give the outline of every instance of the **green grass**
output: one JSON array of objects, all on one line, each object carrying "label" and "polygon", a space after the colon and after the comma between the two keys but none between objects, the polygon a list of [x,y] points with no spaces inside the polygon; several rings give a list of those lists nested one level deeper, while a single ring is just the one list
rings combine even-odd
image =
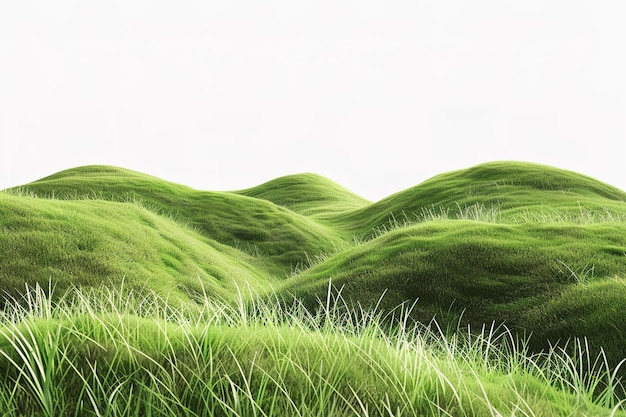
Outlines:
[{"label": "green grass", "polygon": [[346,189],[338,184],[316,174],[307,173],[281,177],[267,182],[258,186],[237,192],[239,194],[270,201],[275,204],[286,207],[295,212],[320,218],[327,216],[335,216],[339,213],[348,212],[368,206],[370,202]]},{"label": "green grass", "polygon": [[418,415],[449,416],[521,415],[526,416],[624,416],[626,411],[614,393],[622,389],[601,357],[588,359],[583,340],[577,357],[555,348],[539,356],[528,351],[524,343],[505,329],[487,328],[473,334],[459,331],[453,338],[426,326],[402,324],[391,327],[376,310],[357,317],[344,308],[341,298],[332,293],[320,306],[325,313],[316,315],[298,305],[269,304],[256,299],[253,309],[243,298],[235,305],[209,297],[193,308],[175,308],[155,294],[103,288],[92,290],[72,290],[53,300],[37,287],[27,291],[27,303],[20,301],[6,307],[0,317],[0,408],[5,416],[89,416],[288,416],[414,416]]},{"label": "green grass", "polygon": [[545,213],[554,213],[564,219],[571,217],[575,219],[582,213],[588,218],[613,216],[622,220],[625,212],[626,192],[581,174],[536,164],[513,162],[492,162],[466,169],[438,175],[418,185],[348,214],[339,214],[342,224],[347,225],[353,233],[368,236],[378,227],[408,218],[412,220],[423,216],[424,212],[431,213],[460,213],[469,210],[465,217],[471,216],[472,207],[478,207],[479,215],[497,209],[498,220],[506,223],[532,220],[533,214],[543,218]]},{"label": "green grass", "polygon": [[257,265],[271,275],[282,275],[294,265],[306,259],[306,254],[319,253],[342,240],[339,232],[310,218],[263,199],[250,197],[237,193],[200,191],[143,174],[119,168],[103,166],[90,166],[66,170],[14,190],[23,194],[36,196],[46,199],[79,201],[83,200],[110,201],[139,204],[162,216],[171,218],[215,241],[246,251],[260,258]]},{"label": "green grass", "polygon": [[132,288],[145,287],[176,299],[188,300],[190,295],[199,291],[198,283],[202,283],[209,292],[224,295],[231,292],[234,284],[248,283],[261,290],[268,280],[246,260],[254,261],[251,256],[218,243],[155,213],[135,204],[90,200],[72,201],[41,199],[0,194],[0,251],[2,258],[0,265],[0,280],[6,293],[13,296],[24,290],[25,286],[51,282],[60,290],[73,286],[99,286],[103,281],[116,285],[125,280]]},{"label": "green grass", "polygon": [[[5,356],[5,383],[12,387],[0,397],[13,405],[20,394],[40,396],[38,406],[6,415],[59,415],[61,408],[46,411],[50,404],[67,404],[67,410],[79,410],[71,398],[80,398],[98,415],[141,415],[145,411],[132,405],[154,401],[171,414],[185,415],[185,408],[205,406],[219,414],[262,415],[282,412],[305,415],[361,415],[402,415],[509,415],[591,415],[609,413],[616,403],[605,389],[615,387],[619,399],[626,398],[611,378],[625,378],[626,320],[621,312],[626,301],[626,192],[577,173],[529,163],[495,162],[440,175],[373,204],[325,178],[311,174],[288,175],[245,190],[229,192],[201,191],[121,168],[98,166],[76,168],[0,193],[0,272],[5,312],[5,349],[19,339],[27,351],[36,343],[48,343],[50,349],[40,352],[67,381],[67,392],[51,393],[27,378],[51,379],[35,361],[33,370],[18,371],[19,357]],[[517,404],[498,402],[496,393],[510,384],[506,368],[461,367],[468,350],[493,325],[507,325],[506,340],[515,340],[515,351],[495,355],[497,363],[524,362],[525,373],[502,395]],[[207,331],[223,342],[219,350],[227,374],[205,375],[210,363],[202,362],[203,371],[193,369],[200,357],[185,341],[197,340]],[[427,346],[424,363],[434,364],[426,381],[397,370],[401,344]],[[46,288],[49,316],[9,314],[16,298],[30,311],[34,300],[21,298],[27,288]],[[329,314],[328,281],[341,293],[341,313]],[[116,294],[105,309],[90,293],[104,284]],[[419,337],[400,341],[390,326],[419,329]],[[97,396],[121,398],[114,409],[94,400]],[[96,361],[86,361],[74,351],[82,342]],[[102,364],[103,369],[73,369],[73,362]],[[405,394],[393,377],[417,391]],[[381,363],[395,363],[395,371],[377,369]],[[398,306],[414,305],[406,314],[398,314]],[[187,373],[169,372],[180,363]],[[285,393],[295,387],[309,394]],[[455,352],[436,359],[435,352]],[[216,384],[202,386],[201,377]],[[332,373],[313,372],[320,366]],[[205,392],[201,400],[190,392]],[[338,361],[329,354],[342,351]],[[74,288],[73,296],[59,296]],[[583,377],[600,372],[604,377]]]}]

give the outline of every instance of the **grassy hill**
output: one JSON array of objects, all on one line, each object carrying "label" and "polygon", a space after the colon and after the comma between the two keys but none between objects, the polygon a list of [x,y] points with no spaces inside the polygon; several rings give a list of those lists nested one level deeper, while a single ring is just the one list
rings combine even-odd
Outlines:
[{"label": "grassy hill", "polygon": [[[312,352],[326,344],[325,327],[316,321],[310,333],[294,336],[282,326],[288,321],[309,328],[301,319],[302,313],[284,313],[295,305],[318,318],[329,314],[343,333],[347,322],[367,320],[370,332],[404,311],[404,322],[428,324],[434,316],[446,337],[463,328],[481,334],[486,326],[504,323],[510,330],[510,338],[527,337],[525,356],[551,351],[556,343],[591,368],[596,354],[602,354],[608,370],[626,358],[626,317],[621,313],[626,302],[626,193],[584,175],[547,166],[515,162],[494,162],[440,175],[373,204],[328,179],[312,174],[288,175],[248,189],[230,192],[201,191],[129,170],[105,166],[86,166],[63,171],[29,184],[0,192],[0,281],[7,296],[2,305],[13,306],[11,298],[29,294],[27,287],[55,287],[51,300],[62,300],[66,289],[123,288],[142,299],[154,293],[174,316],[196,317],[198,324],[207,313],[192,313],[196,308],[235,309],[237,317],[218,338],[229,341],[236,334],[258,338],[262,346],[274,345],[274,331],[290,340],[301,338],[312,346],[288,345],[280,349]],[[385,395],[360,387],[372,398],[348,403],[357,410],[360,401],[376,402],[379,415],[408,415],[435,405],[412,408],[395,397],[397,414],[379,407]],[[371,340],[363,342],[362,328],[354,333],[356,346],[343,347],[349,356],[363,349],[388,357],[398,354],[399,345],[373,347]],[[444,392],[447,403],[440,415],[481,415],[481,405],[469,414],[471,401]],[[544,415],[602,415],[605,411],[581,411],[569,396],[561,414],[552,401]],[[349,366],[333,395],[348,398],[359,377],[347,377],[356,371]],[[267,334],[240,327],[247,316],[270,326]],[[162,330],[174,346],[178,337],[199,337],[196,328],[183,335],[177,330]],[[155,329],[182,326],[179,318],[160,317]],[[581,382],[596,400],[607,382],[593,386],[594,379]],[[107,308],[100,308],[91,325],[109,326]],[[49,329],[50,322],[44,317],[31,317],[39,328]],[[133,311],[116,311],[132,322],[137,314],[131,304],[125,305]],[[515,391],[522,403],[537,394]],[[327,303],[335,296],[337,309],[330,314]],[[69,314],[66,326],[78,326],[75,315]],[[577,391],[561,380],[562,386],[547,389]],[[585,341],[586,358],[573,338]],[[276,380],[279,391],[290,384]],[[306,365],[293,362],[292,372]],[[480,373],[480,382],[487,385],[487,375]],[[247,359],[256,354],[243,348]],[[386,339],[393,328],[380,332]],[[619,406],[607,399],[603,406]],[[105,343],[93,335],[95,345]],[[270,373],[271,378],[288,378]],[[381,314],[368,321],[369,314]],[[508,371],[498,368],[498,376]]]},{"label": "grassy hill", "polygon": [[616,364],[626,356],[626,316],[620,313],[626,303],[626,224],[494,224],[464,220],[448,220],[427,222],[393,230],[377,238],[336,254],[284,283],[280,292],[292,293],[311,307],[327,295],[329,278],[353,310],[372,308],[376,306],[386,312],[403,303],[416,301],[411,317],[426,323],[435,316],[440,325],[452,328],[471,326],[478,329],[485,323],[505,323],[517,332],[532,332],[531,345],[537,349],[548,348],[551,342],[577,337],[587,337],[596,352],[602,345],[610,354],[611,363]]},{"label": "grassy hill", "polygon": [[5,295],[16,296],[30,286],[40,285],[47,288],[50,284],[60,293],[72,286],[100,286],[103,282],[115,285],[124,282],[131,288],[144,288],[171,296],[173,300],[189,300],[189,296],[204,290],[221,297],[230,297],[236,285],[243,286],[248,284],[259,289],[267,285],[267,278],[253,266],[255,262],[253,257],[207,238],[192,230],[135,204],[95,200],[67,201],[16,196],[2,193],[0,199],[0,251],[2,258],[0,265],[0,279]]},{"label": "grassy hill", "polygon": [[63,171],[17,189],[21,192],[46,199],[71,200],[112,201],[126,203],[136,203],[149,209],[160,216],[172,219],[213,240],[257,256],[259,260],[258,265],[271,275],[282,275],[296,265],[305,262],[307,256],[325,251],[342,241],[338,232],[307,217],[271,202],[235,193],[199,191],[133,171],[108,166],[89,166]]},{"label": "grassy hill", "polygon": [[240,194],[269,201],[275,204],[286,207],[295,212],[310,216],[323,217],[327,215],[335,215],[339,213],[348,212],[368,206],[370,202],[328,179],[315,174],[307,173],[285,176],[272,180],[258,186],[236,192]]},{"label": "grassy hill", "polygon": [[626,192],[581,174],[537,164],[514,162],[493,162],[436,176],[416,186],[388,197],[378,202],[343,216],[348,218],[344,224],[350,224],[354,233],[370,236],[378,229],[401,223],[448,217],[495,221],[507,223],[530,222],[545,222],[610,220],[611,216],[618,220],[624,220]]}]

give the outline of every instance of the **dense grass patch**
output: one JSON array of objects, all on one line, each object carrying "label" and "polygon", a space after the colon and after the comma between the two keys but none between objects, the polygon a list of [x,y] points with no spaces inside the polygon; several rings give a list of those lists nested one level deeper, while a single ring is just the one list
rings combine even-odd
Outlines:
[{"label": "dense grass patch", "polygon": [[298,213],[264,199],[228,192],[213,192],[201,191],[125,169],[103,166],[87,166],[64,171],[18,188],[12,191],[45,199],[110,201],[139,204],[162,216],[172,218],[211,239],[247,252],[259,258],[257,264],[267,272],[281,278],[293,265],[305,261],[306,255],[322,252],[341,242],[341,234],[334,229]]},{"label": "dense grass patch", "polygon": [[611,368],[589,364],[584,348],[575,357],[557,349],[538,356],[527,351],[525,344],[504,329],[485,328],[479,334],[458,333],[449,339],[431,327],[403,324],[389,326],[376,311],[363,311],[358,318],[345,309],[340,298],[332,294],[320,307],[323,313],[314,315],[297,304],[264,303],[258,300],[252,305],[243,301],[234,305],[207,298],[194,309],[174,308],[158,295],[116,289],[72,290],[54,301],[36,287],[25,294],[25,299],[5,308],[0,317],[0,407],[6,416],[60,416],[81,415],[112,416],[254,416],[413,416],[420,415],[455,416],[514,415],[537,416],[626,415],[614,393],[622,389]]},{"label": "dense grass patch", "polygon": [[15,295],[23,291],[26,285],[40,284],[46,287],[49,281],[61,291],[71,286],[98,286],[105,281],[117,286],[123,280],[132,288],[144,287],[179,300],[189,300],[190,294],[203,290],[223,296],[232,291],[234,283],[251,285],[261,291],[267,284],[267,278],[246,261],[253,261],[251,256],[206,238],[194,231],[135,204],[88,200],[72,201],[41,199],[0,193],[0,274],[4,295]]},{"label": "dense grass patch", "polygon": [[586,225],[550,224],[494,224],[464,220],[427,222],[391,231],[377,238],[336,254],[287,281],[280,288],[282,294],[293,294],[312,308],[325,294],[329,276],[347,302],[371,307],[377,305],[388,311],[402,302],[419,300],[411,316],[422,323],[436,317],[442,326],[456,328],[458,324],[479,327],[484,323],[505,323],[518,334],[531,334],[532,347],[538,351],[574,336],[589,338],[596,354],[601,346],[610,353],[611,364],[615,365],[626,356],[626,324],[619,313],[624,305],[626,292],[623,281],[610,277],[621,276],[626,269],[626,226],[618,223]]},{"label": "dense grass patch", "polygon": [[[513,162],[492,162],[465,169],[438,175],[416,186],[388,197],[376,203],[350,213],[339,215],[345,227],[350,227],[354,234],[369,236],[381,227],[396,224],[407,219],[411,221],[427,218],[429,214],[452,213],[462,218],[479,218],[491,211],[497,211],[497,221],[507,222],[532,221],[533,214],[555,214],[552,219],[580,218],[581,213],[588,219],[594,216],[598,218],[612,216],[623,220],[626,210],[626,192],[581,174],[536,164]],[[494,218],[493,213],[488,218]]]},{"label": "dense grass patch", "polygon": [[335,216],[339,213],[347,212],[362,208],[370,204],[370,202],[346,189],[338,184],[318,175],[309,173],[305,174],[290,175],[272,180],[258,186],[236,192],[240,194],[270,201],[278,205],[284,206],[295,212],[307,215],[313,215],[319,218],[323,218],[330,215]]},{"label": "dense grass patch", "polygon": [[423,303],[441,305],[445,309],[455,300],[466,307],[479,301],[497,303],[513,302],[526,297],[533,297],[551,290],[558,291],[567,286],[621,273],[626,267],[626,227],[622,224],[572,225],[554,224],[493,224],[471,221],[453,220],[427,222],[393,230],[379,237],[333,255],[287,282],[286,287],[300,295],[311,294],[315,297],[324,292],[327,279],[332,276],[336,285],[345,286],[344,296],[351,298],[353,294],[361,302],[369,301],[374,304],[383,290],[388,290],[386,297],[392,305],[402,301],[420,299]]}]

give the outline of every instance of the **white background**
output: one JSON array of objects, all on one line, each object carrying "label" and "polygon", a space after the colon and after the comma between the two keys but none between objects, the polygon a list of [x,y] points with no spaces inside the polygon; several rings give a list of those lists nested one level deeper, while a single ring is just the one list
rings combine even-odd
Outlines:
[{"label": "white background", "polygon": [[282,175],[303,172],[319,173],[374,201],[414,185],[434,175],[492,160],[518,160],[542,163],[581,172],[626,190],[626,2],[594,0],[416,0],[412,1],[322,0],[307,1],[111,0],[0,0],[0,188],[23,184],[66,168],[90,164],[118,165],[204,190],[233,190],[253,186]]}]

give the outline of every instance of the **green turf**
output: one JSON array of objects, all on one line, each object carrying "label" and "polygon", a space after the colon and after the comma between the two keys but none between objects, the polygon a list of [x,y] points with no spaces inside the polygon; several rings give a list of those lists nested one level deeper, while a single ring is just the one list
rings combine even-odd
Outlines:
[{"label": "green turf", "polygon": [[407,220],[412,221],[443,213],[458,215],[471,215],[471,207],[479,207],[485,212],[497,210],[498,220],[506,223],[524,221],[533,216],[553,217],[590,218],[594,216],[607,218],[612,215],[622,220],[626,211],[626,193],[616,188],[580,174],[537,164],[513,162],[493,162],[436,176],[414,187],[395,194],[376,203],[346,215],[341,215],[344,224],[348,224],[354,233],[368,236],[379,227]]},{"label": "green turf", "polygon": [[[546,340],[565,340],[567,334],[603,340],[605,348],[615,353],[611,358],[618,360],[626,356],[625,332],[626,324],[616,312],[625,305],[620,297],[626,288],[623,281],[606,277],[623,276],[626,266],[626,224],[561,225],[527,224],[504,225],[462,220],[430,221],[393,230],[375,239],[336,254],[284,283],[280,292],[291,293],[311,305],[325,296],[330,276],[334,286],[341,289],[344,298],[368,308],[378,305],[387,311],[403,302],[417,301],[413,313],[415,318],[425,323],[435,315],[440,322],[456,327],[459,323],[479,327],[482,323],[503,322],[515,329],[535,332],[533,341],[537,346],[548,347]],[[594,322],[604,322],[603,326],[590,325]],[[593,309],[588,307],[593,299]]]},{"label": "green turf", "polygon": [[89,166],[64,171],[18,188],[23,193],[36,195],[45,199],[114,201],[140,204],[162,216],[172,218],[212,239],[261,258],[259,264],[270,274],[284,276],[286,271],[306,261],[306,256],[325,251],[341,242],[338,232],[307,217],[265,200],[249,197],[236,193],[200,191],[143,174],[119,168],[103,166]]},{"label": "green turf", "polygon": [[266,276],[254,267],[255,259],[251,256],[207,238],[170,220],[134,204],[92,200],[70,201],[40,199],[0,194],[0,251],[2,258],[0,265],[0,278],[5,293],[14,297],[28,285],[52,286],[61,292],[71,286],[97,286],[104,282],[116,285],[123,282],[134,288],[145,287],[176,299],[189,299],[189,295],[206,291],[224,297],[230,296],[235,285],[243,286],[248,284],[260,290],[268,285]]},{"label": "green turf", "polygon": [[240,194],[266,200],[278,205],[286,207],[295,212],[311,216],[315,215],[322,218],[329,215],[334,216],[339,213],[348,212],[368,206],[370,202],[328,179],[315,174],[307,173],[281,177],[267,182],[258,186],[236,192]]},{"label": "green turf", "polygon": [[474,335],[461,331],[451,338],[423,327],[405,324],[391,328],[377,315],[357,317],[341,311],[341,299],[324,304],[325,315],[313,315],[296,305],[284,308],[257,300],[252,311],[242,300],[233,306],[207,297],[194,308],[175,308],[155,295],[99,288],[92,291],[74,290],[54,303],[37,288],[27,292],[28,305],[16,304],[0,313],[0,407],[4,416],[214,416],[391,416],[398,417],[431,416],[626,416],[614,393],[621,386],[609,377],[603,364],[577,367],[583,356],[569,356],[554,348],[540,356],[533,355],[508,332],[491,328]]},{"label": "green turf", "polygon": [[440,175],[372,204],[328,179],[312,174],[288,175],[248,189],[230,192],[202,191],[117,167],[93,166],[74,168],[0,193],[0,278],[5,296],[19,296],[29,286],[54,287],[57,294],[71,287],[96,287],[102,284],[161,294],[174,305],[190,306],[206,295],[229,303],[252,294],[289,303],[295,298],[313,311],[327,297],[329,282],[340,292],[345,307],[354,314],[374,307],[390,318],[399,304],[412,305],[411,319],[427,324],[434,316],[445,329],[481,329],[484,324],[505,323],[516,336],[530,337],[529,346],[535,353],[556,343],[575,351],[576,346],[568,338],[585,337],[590,356],[603,352],[612,367],[626,357],[626,321],[622,312],[626,297],[626,193],[584,175],[537,164],[513,162],[494,162]]}]

